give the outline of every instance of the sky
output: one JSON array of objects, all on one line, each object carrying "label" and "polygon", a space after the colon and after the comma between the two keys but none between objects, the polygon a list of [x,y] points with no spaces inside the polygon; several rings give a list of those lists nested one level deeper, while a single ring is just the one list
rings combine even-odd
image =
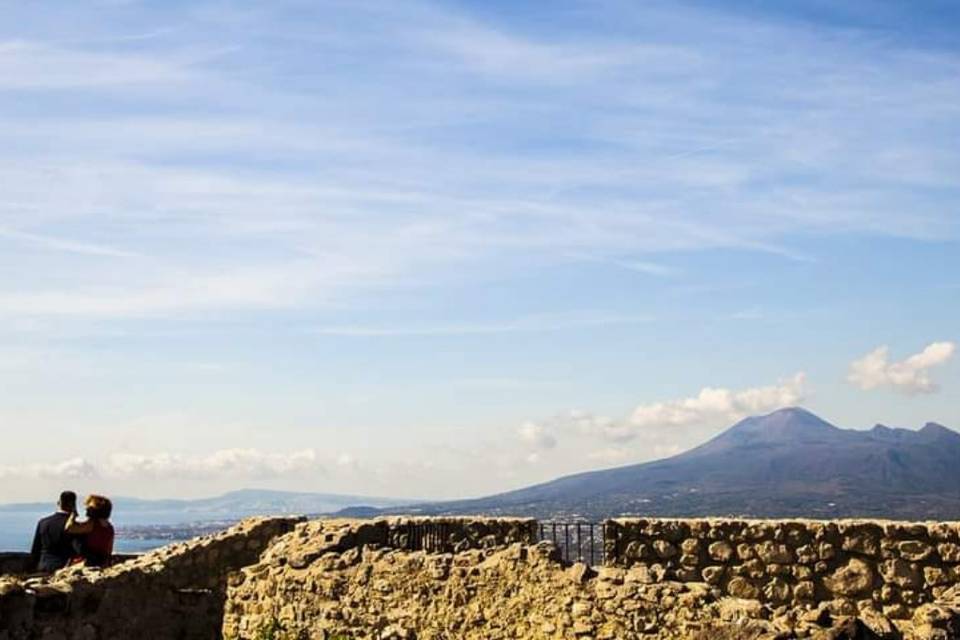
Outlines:
[{"label": "sky", "polygon": [[658,459],[702,442],[744,416],[800,404],[841,427],[960,425],[960,81],[960,8],[951,2],[506,1],[59,1],[23,3],[0,2],[0,502],[46,499],[63,488],[147,497],[195,497],[251,486],[419,499],[484,495],[579,471]]}]

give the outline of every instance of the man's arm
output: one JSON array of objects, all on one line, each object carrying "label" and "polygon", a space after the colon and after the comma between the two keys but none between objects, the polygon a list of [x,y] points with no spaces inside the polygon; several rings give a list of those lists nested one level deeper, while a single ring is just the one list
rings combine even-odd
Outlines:
[{"label": "man's arm", "polygon": [[31,556],[32,568],[36,569],[39,564],[41,552],[41,521],[37,524],[30,554]]}]

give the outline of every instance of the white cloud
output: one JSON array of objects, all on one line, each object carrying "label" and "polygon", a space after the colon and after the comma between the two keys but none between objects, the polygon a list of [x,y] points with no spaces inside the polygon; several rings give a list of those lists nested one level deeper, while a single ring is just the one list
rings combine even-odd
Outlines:
[{"label": "white cloud", "polygon": [[588,456],[610,462],[629,456],[638,457],[636,452],[623,446],[633,441],[642,441],[645,457],[652,453],[658,457],[673,455],[682,449],[680,429],[688,427],[714,427],[721,423],[729,423],[747,416],[765,413],[802,402],[805,396],[806,375],[801,372],[774,385],[735,390],[705,387],[694,397],[638,406],[626,419],[617,419],[580,410],[572,410],[538,422],[527,421],[518,430],[519,439],[540,457],[544,451],[557,448],[560,441],[581,448],[587,443],[608,442],[614,446],[598,449]]},{"label": "white cloud", "polygon": [[530,421],[526,421],[518,429],[518,437],[527,446],[535,450],[534,452],[551,449],[555,447],[557,443],[556,437],[552,434],[541,424]]},{"label": "white cloud", "polygon": [[576,442],[587,441],[594,442],[599,439],[617,443],[625,442],[633,438],[634,434],[620,421],[579,410],[571,410],[541,421],[526,421],[517,430],[517,437],[530,453],[527,457],[528,461],[539,461],[545,452],[555,449],[562,438],[567,445],[571,440]]},{"label": "white cloud", "polygon": [[317,453],[311,449],[283,453],[267,452],[255,449],[232,448],[219,450],[205,455],[191,455],[164,453],[145,454],[125,453],[113,453],[100,463],[82,458],[75,458],[56,463],[0,466],[0,479],[66,479],[97,478],[108,480],[190,479],[195,480],[227,478],[256,480],[322,470]]},{"label": "white cloud", "polygon": [[216,451],[204,456],[190,456],[163,453],[146,455],[126,453],[113,454],[104,465],[104,475],[121,477],[135,475],[166,477],[172,476],[215,477],[265,478],[319,469],[317,453],[313,450],[308,449],[286,453],[276,453],[247,448],[233,448]]},{"label": "white cloud", "polygon": [[890,362],[889,346],[881,346],[851,363],[848,378],[850,383],[865,391],[888,386],[905,393],[934,393],[940,388],[930,377],[929,369],[945,364],[952,358],[956,351],[956,343],[947,341],[930,343],[920,352],[900,361]]},{"label": "white cloud", "polygon": [[83,458],[79,457],[53,463],[38,463],[15,466],[9,465],[0,465],[0,480],[37,479],[84,479],[97,477],[99,473],[95,465]]},{"label": "white cloud", "polygon": [[580,410],[574,410],[553,418],[552,422],[555,428],[578,434],[587,437],[599,437],[612,442],[624,442],[633,438],[629,426],[622,421]]},{"label": "white cloud", "polygon": [[629,423],[636,429],[655,427],[679,427],[721,420],[734,420],[750,415],[767,412],[787,406],[798,404],[804,399],[806,376],[801,372],[775,385],[751,388],[736,391],[725,388],[704,387],[696,396],[665,402],[638,406],[630,416]]}]

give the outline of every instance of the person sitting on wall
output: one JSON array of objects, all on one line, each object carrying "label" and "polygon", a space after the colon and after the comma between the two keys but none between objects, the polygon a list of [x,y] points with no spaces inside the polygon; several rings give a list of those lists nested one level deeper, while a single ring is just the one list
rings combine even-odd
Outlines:
[{"label": "person sitting on wall", "polygon": [[87,520],[82,522],[77,520],[76,512],[70,515],[64,528],[68,534],[78,536],[80,543],[80,555],[74,561],[83,562],[88,566],[104,567],[109,565],[113,556],[114,529],[109,519],[112,513],[112,504],[110,500],[103,496],[91,494],[85,501],[86,513]]},{"label": "person sitting on wall", "polygon": [[32,564],[39,572],[53,572],[64,567],[77,552],[76,538],[66,530],[67,521],[76,514],[76,494],[72,491],[62,491],[57,504],[58,508],[57,512],[40,520],[37,525],[31,551]]}]

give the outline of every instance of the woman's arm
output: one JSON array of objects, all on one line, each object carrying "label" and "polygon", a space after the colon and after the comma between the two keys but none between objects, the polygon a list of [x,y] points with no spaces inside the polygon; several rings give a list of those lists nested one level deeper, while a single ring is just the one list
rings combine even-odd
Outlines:
[{"label": "woman's arm", "polygon": [[68,518],[65,527],[65,531],[68,533],[77,535],[90,533],[93,529],[93,521],[88,519],[86,522],[78,522],[76,514],[72,513]]}]

